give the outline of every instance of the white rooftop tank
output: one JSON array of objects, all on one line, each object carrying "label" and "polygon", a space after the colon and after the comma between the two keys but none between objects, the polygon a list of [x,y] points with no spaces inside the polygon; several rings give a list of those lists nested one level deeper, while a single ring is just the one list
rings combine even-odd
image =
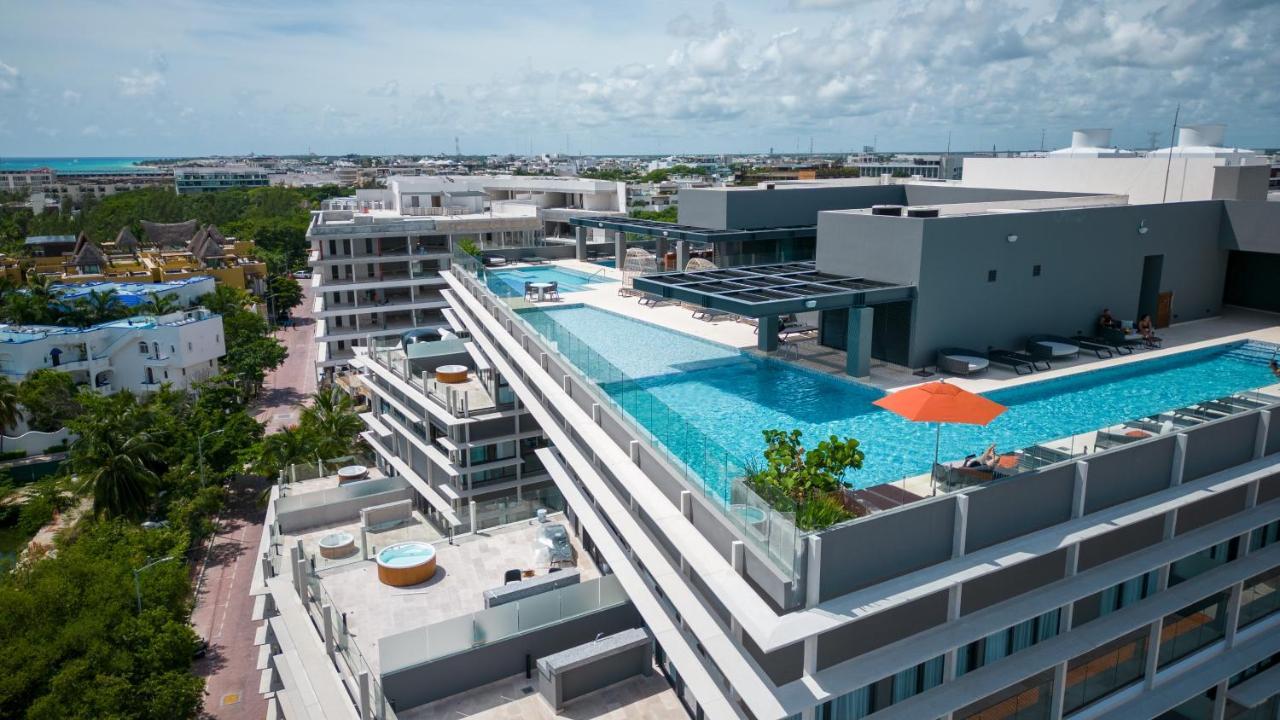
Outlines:
[{"label": "white rooftop tank", "polygon": [[1112,130],[1108,128],[1073,129],[1071,147],[1059,149],[1048,153],[1051,157],[1131,157],[1135,154],[1131,151],[1110,147]]},{"label": "white rooftop tank", "polygon": [[1258,157],[1255,151],[1242,148],[1223,147],[1226,125],[1219,123],[1184,125],[1178,129],[1178,144],[1172,148],[1163,148],[1153,151],[1152,155],[1167,155],[1171,153],[1175,157],[1208,157],[1226,159],[1229,165],[1233,161],[1242,164],[1249,164]]}]

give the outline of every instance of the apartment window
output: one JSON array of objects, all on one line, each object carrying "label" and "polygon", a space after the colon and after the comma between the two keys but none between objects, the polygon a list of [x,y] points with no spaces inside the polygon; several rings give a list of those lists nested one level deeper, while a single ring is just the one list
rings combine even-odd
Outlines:
[{"label": "apartment window", "polygon": [[329,239],[329,254],[331,257],[336,255],[337,253],[336,239]]},{"label": "apartment window", "polygon": [[1033,265],[1032,272],[1032,277],[1039,277],[1041,274],[1041,265],[1037,264]]},{"label": "apartment window", "polygon": [[1057,635],[1059,631],[1060,610],[1056,609],[1035,617],[973,642],[960,649],[957,654],[957,675],[962,675],[985,665],[1032,646]]},{"label": "apartment window", "polygon": [[993,269],[988,271],[987,276],[987,281],[990,283],[994,283],[997,278],[997,271]]},{"label": "apartment window", "polygon": [[1145,671],[1148,628],[1144,626],[1122,637],[1075,658],[1068,663],[1067,684],[1063,711],[1064,715],[1074,712],[1141,679]]},{"label": "apartment window", "polygon": [[991,718],[1000,718],[1004,720],[1047,720],[1051,717],[1053,670],[1047,670],[995,693],[954,713],[953,717],[957,720],[987,720]]},{"label": "apartment window", "polygon": [[345,350],[345,341],[341,340],[340,339],[337,343],[337,349],[340,351]]},{"label": "apartment window", "polygon": [[339,280],[339,269],[337,265],[333,265],[331,268],[331,279],[335,280]]},{"label": "apartment window", "polygon": [[176,352],[175,348],[172,344],[170,347],[170,352],[172,353]]},{"label": "apartment window", "polygon": [[138,347],[140,354],[146,355],[149,350],[148,344],[145,342],[140,342]]},{"label": "apartment window", "polygon": [[187,343],[188,347],[188,351],[193,351],[193,345],[192,341]]},{"label": "apartment window", "polygon": [[343,240],[343,254],[347,256],[351,256],[351,241],[348,237]]},{"label": "apartment window", "polygon": [[365,238],[365,254],[373,254],[373,242],[372,238]]},{"label": "apartment window", "polygon": [[1250,552],[1254,552],[1279,541],[1280,541],[1280,519],[1264,526],[1255,529],[1252,533],[1249,546]]},{"label": "apartment window", "polygon": [[1198,650],[1223,638],[1225,634],[1227,593],[1223,591],[1212,595],[1164,618],[1162,627],[1158,667],[1162,669],[1172,663]]},{"label": "apartment window", "polygon": [[1211,569],[1218,567],[1237,558],[1239,545],[1237,537],[1185,557],[1171,564],[1168,585],[1172,587]]},{"label": "apartment window", "polygon": [[1241,598],[1239,625],[1242,627],[1270,614],[1280,610],[1280,566],[1251,578],[1244,583]]}]

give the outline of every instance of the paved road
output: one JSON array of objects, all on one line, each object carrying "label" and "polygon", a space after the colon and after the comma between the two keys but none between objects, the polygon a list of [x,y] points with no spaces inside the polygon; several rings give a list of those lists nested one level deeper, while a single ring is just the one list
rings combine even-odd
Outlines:
[{"label": "paved road", "polygon": [[[253,641],[257,625],[252,619],[253,598],[249,595],[264,514],[258,500],[266,482],[243,483],[231,488],[231,495],[208,553],[207,566],[192,618],[193,626],[210,644],[208,656],[197,663],[194,671],[206,679],[205,714],[220,720],[261,720],[266,714],[266,703],[258,693],[260,672],[256,667],[258,653]],[[268,375],[258,419],[267,424],[268,433],[297,422],[301,403],[315,390],[314,322],[310,313],[311,302],[309,291],[302,306],[294,310],[295,326],[279,330],[277,335],[286,345],[290,354],[282,366]]]}]

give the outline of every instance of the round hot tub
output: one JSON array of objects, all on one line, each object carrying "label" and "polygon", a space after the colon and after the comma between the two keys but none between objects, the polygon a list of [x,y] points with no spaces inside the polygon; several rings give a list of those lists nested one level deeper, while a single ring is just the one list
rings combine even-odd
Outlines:
[{"label": "round hot tub", "polygon": [[435,369],[436,380],[441,383],[450,384],[466,382],[469,369],[465,365],[441,365]]},{"label": "round hot tub", "polygon": [[340,468],[337,472],[340,485],[344,483],[363,479],[367,477],[368,473],[368,468],[363,465],[350,465]]},{"label": "round hot tub", "polygon": [[319,551],[322,557],[330,559],[336,559],[346,557],[353,554],[356,550],[353,533],[345,532],[337,532],[323,536],[319,542]]},{"label": "round hot tub", "polygon": [[377,553],[376,559],[379,579],[385,584],[398,587],[415,585],[429,580],[436,572],[436,551],[431,544],[419,541],[409,541],[388,546]]},{"label": "round hot tub", "polygon": [[745,504],[731,504],[728,509],[730,514],[742,524],[757,531],[763,531],[768,519],[767,513],[761,508]]}]

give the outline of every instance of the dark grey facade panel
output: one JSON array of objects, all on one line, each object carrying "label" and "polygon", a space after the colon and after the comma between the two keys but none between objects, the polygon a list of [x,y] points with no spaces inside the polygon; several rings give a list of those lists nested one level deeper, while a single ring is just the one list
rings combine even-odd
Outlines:
[{"label": "dark grey facade panel", "polygon": [[770,653],[763,653],[749,635],[743,634],[743,646],[767,674],[772,682],[776,685],[781,685],[802,678],[804,664],[804,642],[798,642]]},{"label": "dark grey facade panel", "polygon": [[1022,478],[1015,477],[999,484],[990,486],[984,492],[973,492],[968,495],[968,515],[965,551],[970,553],[1013,538],[1066,521],[1070,518],[1075,482],[1075,469],[1072,464],[1044,470],[1031,482],[1021,482]]},{"label": "dark grey facade panel", "polygon": [[1079,572],[1084,572],[1100,565],[1157,544],[1164,538],[1164,516],[1157,516],[1082,542],[1080,546],[1077,568]]},{"label": "dark grey facade panel", "polygon": [[1260,504],[1280,497],[1280,473],[1262,479],[1259,483],[1259,488],[1258,501]]},{"label": "dark grey facade panel", "polygon": [[946,560],[952,556],[956,497],[940,497],[935,500],[877,514],[869,518],[822,533],[822,543],[819,599],[825,601]]},{"label": "dark grey facade panel", "polygon": [[1244,510],[1246,506],[1247,488],[1241,487],[1209,497],[1178,509],[1175,534],[1180,535],[1212,523]]},{"label": "dark grey facade panel", "polygon": [[1280,203],[1272,202],[1252,202],[1227,200],[1221,202],[1224,210],[1220,227],[1221,233],[1221,244],[1224,249],[1266,253],[1280,253]]},{"label": "dark grey facade panel", "polygon": [[1188,434],[1188,451],[1183,476],[1184,482],[1196,479],[1247,461],[1253,457],[1257,424],[1259,417],[1256,413],[1224,419],[1198,427],[1199,432]]},{"label": "dark grey facade panel", "polygon": [[1061,579],[1065,576],[1066,562],[1066,548],[964,583],[961,593],[961,616],[969,614]]},{"label": "dark grey facade panel", "polygon": [[824,669],[905,638],[941,625],[946,621],[948,592],[942,591],[844,626],[818,636],[817,669]]},{"label": "dark grey facade panel", "polygon": [[[906,196],[902,185],[872,186],[812,186],[801,188],[765,190],[760,189],[717,191],[726,196],[725,216],[722,222],[726,228],[753,229],[814,224],[819,211],[870,207],[879,204],[904,204]],[[680,220],[685,223],[685,191],[680,195]]]},{"label": "dark grey facade panel", "polygon": [[910,184],[901,186],[905,189],[905,205],[926,206],[967,203],[981,203],[1012,200],[1037,199],[1048,199],[1066,197],[1080,197],[1090,193],[1025,190],[974,187],[940,184]]},{"label": "dark grey facade panel", "polygon": [[1085,496],[1085,513],[1091,513],[1156,492],[1170,486],[1172,478],[1173,448],[1175,437],[1169,436],[1127,446],[1123,452],[1111,451],[1088,457],[1088,478]]}]

